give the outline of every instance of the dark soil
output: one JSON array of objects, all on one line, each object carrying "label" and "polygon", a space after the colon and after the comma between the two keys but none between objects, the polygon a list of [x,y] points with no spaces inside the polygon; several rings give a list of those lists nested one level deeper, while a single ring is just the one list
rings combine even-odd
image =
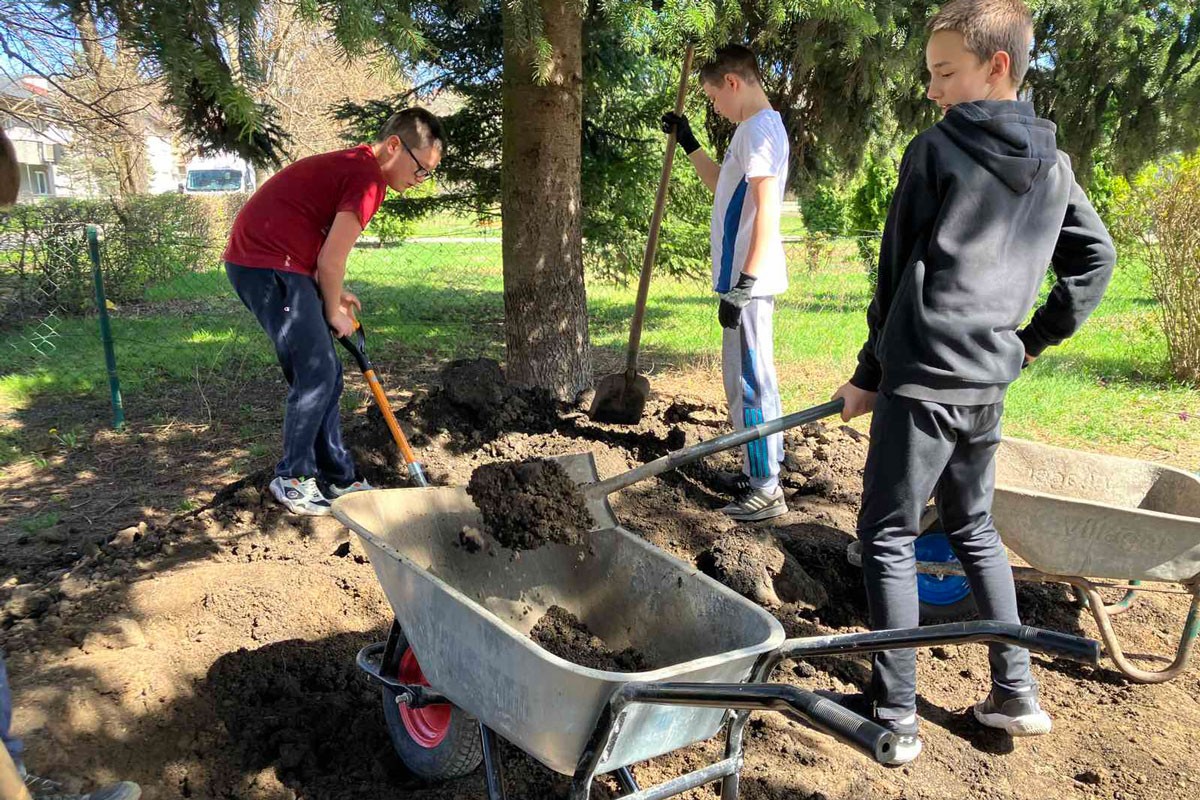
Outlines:
[{"label": "dark soil", "polygon": [[[165,422],[159,429],[92,438],[84,445],[58,454],[48,471],[26,465],[5,475],[4,514],[34,515],[54,492],[68,492],[61,522],[45,530],[15,530],[0,553],[8,568],[0,584],[0,636],[17,702],[15,731],[25,739],[29,765],[79,792],[122,777],[142,783],[145,799],[282,800],[481,800],[487,796],[481,773],[440,785],[418,780],[399,763],[387,737],[378,690],[357,673],[352,661],[360,646],[383,639],[393,616],[362,547],[335,520],[286,516],[265,492],[274,452],[231,466],[233,429]],[[1173,800],[1198,793],[1193,740],[1200,721],[1200,670],[1161,685],[1131,685],[1105,663],[1095,669],[1034,656],[1035,672],[1056,730],[1035,740],[1012,740],[977,726],[968,710],[988,687],[987,648],[964,646],[917,651],[923,756],[905,769],[885,770],[840,744],[775,713],[756,713],[747,727],[741,800],[877,798],[881,800]],[[866,441],[851,429],[820,423],[786,434],[785,487],[791,512],[767,523],[739,526],[724,517],[721,472],[740,468],[737,453],[721,454],[626,489],[611,498],[619,520],[647,541],[757,598],[796,637],[862,630],[867,616],[861,574],[844,556],[854,531]],[[591,451],[602,478],[727,429],[723,407],[711,402],[667,398],[670,375],[659,376],[641,424],[625,428],[592,423],[583,412],[507,387],[486,362],[459,362],[440,386],[413,386],[409,376],[388,374],[387,386],[412,388],[412,398],[395,404],[399,418],[434,481],[463,486],[481,464]],[[1186,598],[1148,593],[1113,623],[1132,654],[1173,652],[1187,607]],[[407,486],[386,427],[367,401],[347,420],[347,437],[380,486]],[[1097,628],[1060,585],[1023,585],[1017,595],[1026,623],[1095,637]],[[771,680],[808,689],[861,690],[869,677],[869,657],[784,662]],[[569,780],[502,744],[511,798],[564,798]],[[722,743],[716,739],[634,766],[644,788],[721,759]],[[266,392],[247,382],[212,409],[214,418],[241,419],[240,403],[264,403],[254,414],[277,426],[279,385]],[[552,638],[589,645],[593,637],[569,623]],[[204,504],[223,485],[212,505],[177,515],[181,497]],[[712,786],[686,792],[683,800],[710,800]],[[62,422],[38,417],[30,425],[63,429]],[[274,445],[274,427],[260,441]],[[202,481],[204,493],[183,492]]]},{"label": "dark soil", "polygon": [[560,606],[551,606],[530,632],[530,638],[551,653],[581,666],[601,670],[623,672],[634,672],[645,671],[653,668],[647,658],[635,648],[630,647],[618,652],[614,651],[602,640],[591,632],[578,618]]},{"label": "dark soil", "polygon": [[487,530],[503,547],[517,551],[534,549],[548,543],[578,545],[584,542],[593,522],[578,488],[558,463],[544,459],[535,459],[530,461],[487,464],[475,469],[466,489],[480,511]]}]

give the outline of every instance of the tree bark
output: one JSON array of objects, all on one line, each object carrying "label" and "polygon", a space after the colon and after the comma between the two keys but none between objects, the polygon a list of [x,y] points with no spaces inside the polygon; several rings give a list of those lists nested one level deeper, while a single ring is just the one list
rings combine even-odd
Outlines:
[{"label": "tree bark", "polygon": [[572,399],[592,381],[582,252],[581,205],[582,22],[579,4],[566,0],[542,0],[546,37],[554,49],[547,81],[538,83],[531,45],[518,45],[509,3],[504,4],[504,59],[501,186],[503,228],[502,241],[508,379],[519,385],[546,388],[562,399]]}]

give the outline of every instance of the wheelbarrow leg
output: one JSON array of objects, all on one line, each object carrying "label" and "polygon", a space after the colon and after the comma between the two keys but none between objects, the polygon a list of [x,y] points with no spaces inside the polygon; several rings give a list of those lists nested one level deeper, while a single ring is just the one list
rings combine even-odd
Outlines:
[{"label": "wheelbarrow leg", "polygon": [[1117,668],[1133,682],[1150,684],[1166,682],[1178,676],[1187,668],[1197,639],[1200,634],[1200,586],[1191,586],[1192,600],[1174,660],[1169,666],[1159,671],[1148,671],[1135,666],[1125,655],[1111,623],[1110,614],[1096,588],[1091,582],[1083,578],[1065,578],[1087,601],[1087,605],[1098,626],[1104,646]]},{"label": "wheelbarrow leg", "polygon": [[506,795],[504,787],[504,771],[498,745],[498,737],[487,727],[480,722],[480,729],[487,794],[489,800],[506,800]]},{"label": "wheelbarrow leg", "polygon": [[[750,712],[746,711],[733,712],[728,728],[725,756],[727,759],[734,758],[741,759],[743,751],[743,733],[750,716]],[[721,785],[721,800],[738,800],[740,789],[740,768],[723,778]]]},{"label": "wheelbarrow leg", "polygon": [[[1128,582],[1130,587],[1116,603],[1106,605],[1105,610],[1111,616],[1117,615],[1128,610],[1138,595],[1137,587],[1141,585],[1141,580],[1132,580]],[[1079,606],[1087,609],[1090,603],[1083,591],[1076,586],[1072,585],[1072,591]]]},{"label": "wheelbarrow leg", "polygon": [[623,793],[630,794],[641,791],[631,770],[627,767],[621,767],[613,773]]}]

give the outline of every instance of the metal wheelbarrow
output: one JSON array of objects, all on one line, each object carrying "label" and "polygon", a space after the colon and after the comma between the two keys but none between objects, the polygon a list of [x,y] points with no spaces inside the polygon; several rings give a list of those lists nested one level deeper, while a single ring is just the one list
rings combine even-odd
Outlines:
[{"label": "metal wheelbarrow", "polygon": [[[612,773],[628,800],[660,800],[718,780],[723,800],[738,798],[744,726],[752,710],[774,710],[830,734],[877,761],[888,763],[894,746],[894,734],[813,693],[789,685],[766,682],[782,659],[981,641],[1005,641],[1086,663],[1096,663],[1100,646],[1092,640],[1015,625],[987,621],[787,640],[779,623],[765,610],[623,528],[600,491],[587,495],[596,525],[585,548],[550,544],[510,559],[463,551],[458,545],[460,529],[481,524],[478,512],[463,488],[373,490],[338,498],[333,515],[358,534],[397,619],[387,640],[364,647],[357,664],[381,689],[386,720],[396,751],[413,772],[432,781],[460,777],[484,764],[489,799],[506,797],[497,741],[500,736],[555,772],[571,776],[570,800],[588,800],[596,776]],[[545,651],[527,635],[551,604],[566,608],[612,648],[637,647],[656,668],[628,674],[581,667]],[[725,758],[652,788],[639,789],[629,766],[718,735],[725,730]],[[579,484],[601,485],[590,453],[558,459]]]},{"label": "metal wheelbarrow", "polygon": [[[1186,671],[1200,630],[1200,480],[1195,475],[1157,463],[1073,450],[1005,437],[997,451],[993,519],[1005,545],[1031,566],[1012,568],[1016,580],[1066,583],[1094,618],[1109,657],[1126,677],[1142,684],[1168,681]],[[1128,609],[1140,591],[1190,595],[1190,606],[1173,660],[1157,672],[1137,667],[1123,650],[1110,618]],[[923,621],[938,621],[970,612],[974,606],[969,583],[932,508],[922,522],[923,533],[916,541],[918,585]],[[1124,589],[1124,597],[1107,605],[1098,590],[1104,588]],[[861,565],[861,543],[855,542],[848,547],[848,558]],[[1147,588],[1147,583],[1176,584]]]}]

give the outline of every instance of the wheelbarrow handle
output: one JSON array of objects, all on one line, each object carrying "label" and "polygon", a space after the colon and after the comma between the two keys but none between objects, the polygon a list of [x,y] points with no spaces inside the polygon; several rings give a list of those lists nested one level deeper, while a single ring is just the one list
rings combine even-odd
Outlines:
[{"label": "wheelbarrow handle", "polygon": [[997,642],[1013,644],[1057,657],[1092,665],[1099,664],[1101,650],[1098,642],[1091,639],[1018,624],[989,620],[975,621],[926,626],[918,628],[885,630],[857,633],[810,637],[786,640],[778,651],[777,658],[801,658],[815,656],[842,655],[975,642]]},{"label": "wheelbarrow handle", "polygon": [[708,683],[632,683],[622,687],[617,705],[640,703],[745,710],[773,710],[807,724],[840,740],[880,763],[889,762],[896,742],[896,735],[878,724],[810,691],[784,684],[766,683],[734,684]]},{"label": "wheelbarrow handle", "polygon": [[790,414],[673,451],[657,459],[603,481],[599,481],[580,487],[588,499],[599,499],[639,481],[699,460],[715,453],[730,449],[800,425],[840,413],[844,405],[844,399],[839,399]]}]

